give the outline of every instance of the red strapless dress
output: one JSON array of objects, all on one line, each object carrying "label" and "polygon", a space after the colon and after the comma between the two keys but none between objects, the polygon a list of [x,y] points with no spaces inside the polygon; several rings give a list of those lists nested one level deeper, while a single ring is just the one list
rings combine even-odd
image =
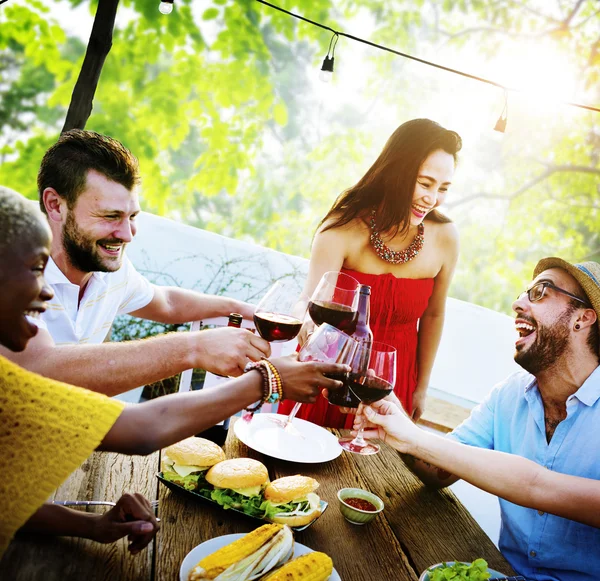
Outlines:
[{"label": "red strapless dress", "polygon": [[[397,350],[397,367],[395,393],[409,413],[412,411],[412,396],[417,383],[417,324],[426,309],[433,290],[434,278],[419,279],[398,278],[391,274],[373,275],[346,269],[341,270],[353,277],[361,283],[371,286],[370,325],[374,336],[374,340],[394,346]],[[324,397],[320,397],[315,404],[302,404],[296,416],[325,427],[340,428],[352,428],[354,415],[341,413],[338,407],[330,404]],[[285,400],[279,405],[278,413],[289,414],[295,402]]]}]

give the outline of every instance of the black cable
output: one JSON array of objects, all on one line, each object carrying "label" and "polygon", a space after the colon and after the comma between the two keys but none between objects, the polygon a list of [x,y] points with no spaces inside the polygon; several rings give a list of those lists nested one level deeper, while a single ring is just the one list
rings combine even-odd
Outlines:
[{"label": "black cable", "polygon": [[0,5],[1,5],[8,1],[9,0],[0,0]]},{"label": "black cable", "polygon": [[[335,29],[289,11],[264,0],[255,0],[258,2],[293,17],[311,24],[322,29],[330,31],[336,36],[342,36],[373,47],[411,60],[474,80],[500,88],[506,91],[523,92],[521,89],[509,87],[488,79],[484,78],[422,59],[361,38]],[[596,112],[600,112],[600,108],[572,102],[564,101],[559,101],[560,103]]]}]

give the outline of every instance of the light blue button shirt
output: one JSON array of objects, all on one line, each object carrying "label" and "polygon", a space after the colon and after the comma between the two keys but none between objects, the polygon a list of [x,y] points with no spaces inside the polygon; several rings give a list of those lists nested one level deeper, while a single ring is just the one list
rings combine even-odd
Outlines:
[{"label": "light blue button shirt", "polygon": [[[535,377],[523,371],[516,373],[494,388],[484,402],[474,409],[470,416],[448,436],[464,444],[516,454],[534,461],[553,471],[600,480],[600,366],[567,401],[567,418],[559,424],[549,444],[546,440],[543,405]],[[600,529],[584,525],[567,519],[525,508],[500,499],[502,521],[499,545],[501,551],[516,571],[528,579],[536,581],[600,581]]]}]

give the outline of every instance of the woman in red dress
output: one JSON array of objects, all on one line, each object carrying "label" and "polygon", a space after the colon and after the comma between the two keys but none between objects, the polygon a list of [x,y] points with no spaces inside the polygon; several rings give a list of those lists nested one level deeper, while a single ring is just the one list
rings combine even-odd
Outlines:
[{"label": "woman in red dress", "polygon": [[[462,142],[459,135],[428,119],[415,119],[402,124],[390,137],[376,161],[358,183],[341,194],[320,224],[314,237],[308,275],[304,291],[309,297],[326,271],[343,271],[371,288],[371,327],[375,340],[395,346],[397,350],[397,376],[394,392],[415,422],[423,413],[425,396],[443,327],[446,297],[458,256],[458,236],[456,226],[436,209],[444,200],[452,179]],[[314,404],[304,404],[296,416],[326,427],[352,428],[353,416],[344,414],[323,397]],[[301,344],[315,326],[308,317],[298,338]],[[283,401],[278,412],[286,415],[292,410],[293,402]]]}]

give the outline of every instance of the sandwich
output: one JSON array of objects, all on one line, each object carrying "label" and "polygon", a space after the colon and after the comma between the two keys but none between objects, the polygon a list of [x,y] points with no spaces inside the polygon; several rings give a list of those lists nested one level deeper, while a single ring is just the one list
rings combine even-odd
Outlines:
[{"label": "sandwich", "polygon": [[237,458],[223,461],[213,466],[206,474],[206,480],[213,488],[210,498],[226,509],[234,508],[252,516],[264,518],[264,510],[260,508],[264,501],[263,496],[263,490],[269,481],[268,469],[261,462],[248,458]]},{"label": "sandwich", "polygon": [[250,581],[260,578],[278,566],[287,562],[293,556],[293,536],[291,531],[288,527],[277,524],[266,524],[203,558],[189,573],[188,581]]},{"label": "sandwich", "polygon": [[280,568],[263,578],[261,581],[327,581],[330,577],[333,571],[333,563],[330,557],[324,553],[320,552],[312,552],[301,556],[288,562]]},{"label": "sandwich", "polygon": [[205,476],[210,467],[225,460],[225,454],[221,448],[213,442],[204,438],[190,437],[166,448],[163,452],[161,466],[164,479],[175,483],[188,490],[200,492],[206,496],[210,496],[211,488],[205,480]]},{"label": "sandwich", "polygon": [[264,502],[261,508],[264,510],[266,520],[287,525],[292,527],[303,526],[308,524],[321,515],[320,498],[314,491],[318,488],[319,484],[315,479],[306,476],[296,475],[279,478],[268,484],[264,491]]}]

